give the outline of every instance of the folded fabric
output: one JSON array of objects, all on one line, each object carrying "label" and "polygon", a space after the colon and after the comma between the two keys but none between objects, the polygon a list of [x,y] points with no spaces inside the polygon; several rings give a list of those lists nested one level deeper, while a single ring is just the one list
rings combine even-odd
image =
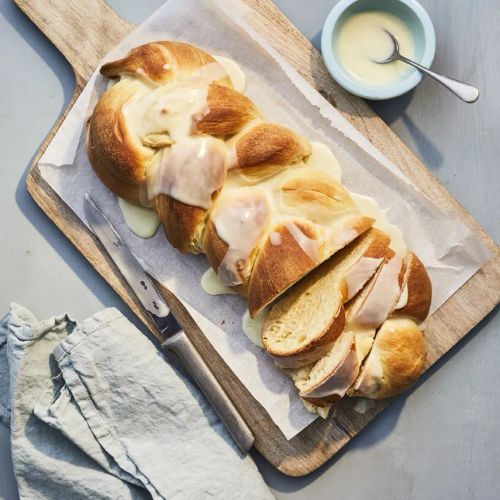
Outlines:
[{"label": "folded fabric", "polygon": [[197,499],[212,497],[224,499],[266,499],[272,497],[251,458],[240,454],[210,406],[186,377],[167,362],[151,341],[143,335],[117,309],[105,309],[80,324],[63,315],[39,323],[27,309],[14,304],[0,325],[0,418],[11,425],[13,463],[21,498],[86,498],[159,498]]}]

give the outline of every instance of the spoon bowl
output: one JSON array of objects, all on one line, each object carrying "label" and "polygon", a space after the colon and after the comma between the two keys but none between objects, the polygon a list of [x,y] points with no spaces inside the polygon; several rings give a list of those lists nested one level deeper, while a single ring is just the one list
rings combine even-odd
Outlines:
[{"label": "spoon bowl", "polygon": [[392,33],[385,29],[384,30],[388,35],[391,39],[393,43],[393,52],[384,60],[374,60],[372,61],[378,64],[385,64],[398,60],[400,56],[399,47],[399,43],[397,39]]},{"label": "spoon bowl", "polygon": [[400,53],[398,40],[392,33],[385,29],[384,30],[390,38],[393,44],[393,52],[384,60],[378,61],[374,60],[372,61],[378,64],[385,64],[398,61],[411,65],[423,73],[433,78],[450,91],[466,103],[473,103],[479,98],[479,90],[471,85],[436,73],[405,57]]}]

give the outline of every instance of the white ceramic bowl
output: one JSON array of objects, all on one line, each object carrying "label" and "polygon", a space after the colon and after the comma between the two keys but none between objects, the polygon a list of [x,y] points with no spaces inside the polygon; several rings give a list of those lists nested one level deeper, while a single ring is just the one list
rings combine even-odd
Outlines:
[{"label": "white ceramic bowl", "polygon": [[344,88],[351,93],[368,99],[381,100],[400,96],[415,87],[422,80],[422,75],[418,70],[413,69],[400,78],[389,84],[379,85],[370,85],[364,83],[350,74],[338,61],[334,48],[334,42],[339,28],[345,19],[356,13],[368,10],[386,10],[401,18],[408,26],[412,34],[415,45],[415,61],[426,67],[430,67],[434,58],[436,43],[435,32],[431,19],[423,7],[415,0],[340,0],[328,15],[322,31],[321,44],[322,54],[326,65],[333,78]]}]

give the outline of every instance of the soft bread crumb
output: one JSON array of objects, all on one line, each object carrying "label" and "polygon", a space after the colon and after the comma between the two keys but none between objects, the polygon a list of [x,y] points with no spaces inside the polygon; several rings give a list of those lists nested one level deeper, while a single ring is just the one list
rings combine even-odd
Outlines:
[{"label": "soft bread crumb", "polygon": [[353,341],[353,336],[351,332],[345,332],[340,335],[327,355],[323,357],[313,365],[308,366],[303,369],[298,370],[299,374],[294,383],[301,393],[305,393],[309,391],[321,382],[329,375],[333,374],[343,360]]},{"label": "soft bread crumb", "polygon": [[271,352],[282,355],[292,354],[305,346],[326,335],[339,316],[339,310],[341,306],[341,295],[336,285],[327,279],[320,279],[311,284],[307,283],[294,289],[271,309],[263,322],[262,336],[264,344]]},{"label": "soft bread crumb", "polygon": [[310,413],[313,413],[317,414],[324,419],[328,417],[330,409],[332,405],[320,406],[315,405],[304,400],[302,400],[303,403],[305,407]]}]

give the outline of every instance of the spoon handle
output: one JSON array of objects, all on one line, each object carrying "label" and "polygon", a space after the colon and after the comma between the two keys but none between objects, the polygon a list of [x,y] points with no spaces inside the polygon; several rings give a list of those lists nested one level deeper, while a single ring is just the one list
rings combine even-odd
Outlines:
[{"label": "spoon handle", "polygon": [[403,56],[399,55],[398,59],[418,69],[422,72],[432,77],[462,100],[468,103],[473,103],[479,98],[479,90],[472,86],[463,82],[438,74]]}]

